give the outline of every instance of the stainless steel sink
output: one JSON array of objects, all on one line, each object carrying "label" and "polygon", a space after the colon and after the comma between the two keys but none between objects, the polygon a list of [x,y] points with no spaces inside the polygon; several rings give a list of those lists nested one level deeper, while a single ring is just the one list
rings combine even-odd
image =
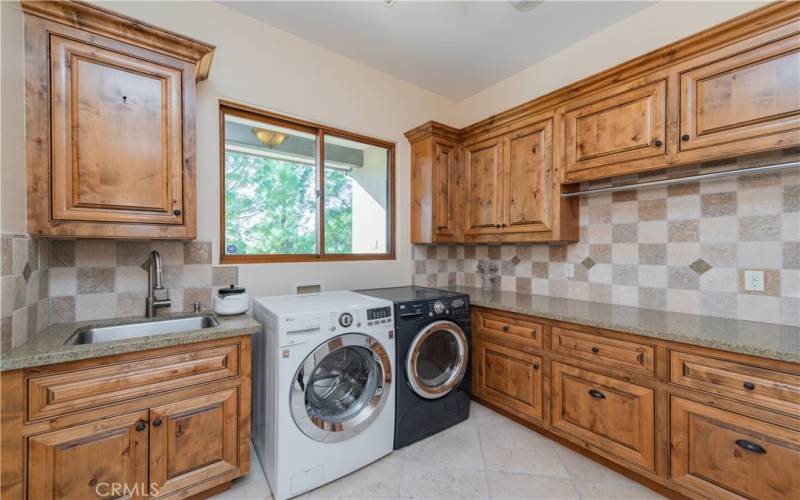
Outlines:
[{"label": "stainless steel sink", "polygon": [[176,333],[214,327],[220,324],[213,315],[199,315],[195,316],[141,322],[102,327],[87,327],[76,330],[66,341],[65,345],[75,345],[108,342],[134,338]]}]

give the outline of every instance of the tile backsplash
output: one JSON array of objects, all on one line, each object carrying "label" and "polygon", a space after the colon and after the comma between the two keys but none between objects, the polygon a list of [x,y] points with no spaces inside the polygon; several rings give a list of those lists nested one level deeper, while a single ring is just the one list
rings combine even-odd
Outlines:
[{"label": "tile backsplash", "polygon": [[[466,285],[656,309],[792,325],[800,325],[800,172],[794,169],[776,173],[722,178],[707,181],[583,196],[580,202],[580,241],[565,245],[528,244],[499,245],[415,246],[413,283],[427,286]],[[744,290],[744,270],[764,271],[765,291],[755,292]],[[707,165],[642,175],[638,179],[647,180],[697,173]],[[797,156],[797,150],[772,157],[777,160]],[[638,180],[634,175],[613,182],[624,183]],[[611,183],[595,183],[584,188],[602,187]],[[709,168],[727,167],[719,162]],[[568,277],[569,264],[573,269],[573,277]]]},{"label": "tile backsplash", "polygon": [[147,290],[147,272],[143,266],[152,250],[157,250],[162,257],[164,290],[155,291],[158,298],[170,298],[172,306],[158,311],[191,311],[194,303],[200,303],[203,310],[210,307],[213,287],[234,284],[238,282],[238,268],[234,266],[212,266],[211,241],[183,241],[88,240],[43,240],[43,244],[50,244],[49,324],[117,317],[144,315]]},{"label": "tile backsplash", "polygon": [[49,251],[49,247],[41,240],[32,239],[25,235],[5,234],[0,237],[0,264],[2,305],[0,329],[0,352],[4,352],[22,343],[48,325]]}]

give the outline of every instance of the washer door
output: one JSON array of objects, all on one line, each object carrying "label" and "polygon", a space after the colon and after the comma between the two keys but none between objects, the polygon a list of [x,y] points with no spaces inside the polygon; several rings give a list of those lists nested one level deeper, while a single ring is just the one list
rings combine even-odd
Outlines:
[{"label": "washer door", "polygon": [[445,396],[460,383],[467,369],[468,357],[468,345],[467,338],[463,330],[456,324],[450,321],[437,321],[427,326],[418,333],[410,346],[406,360],[406,371],[409,385],[416,394],[427,399],[435,399]]},{"label": "washer door", "polygon": [[295,422],[302,432],[314,440],[324,442],[336,442],[346,440],[361,432],[377,417],[387,400],[392,382],[392,373],[390,359],[383,346],[374,338],[365,334],[352,333],[335,337],[322,344],[306,358],[298,369],[293,380],[290,401],[291,412]]}]

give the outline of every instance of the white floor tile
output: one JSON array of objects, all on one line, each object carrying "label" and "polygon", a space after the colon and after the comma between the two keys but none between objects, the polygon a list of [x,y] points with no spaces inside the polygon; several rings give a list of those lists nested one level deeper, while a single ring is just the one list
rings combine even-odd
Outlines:
[{"label": "white floor tile", "polygon": [[579,494],[571,480],[553,477],[549,477],[526,474],[520,474],[489,471],[487,473],[490,498],[495,499],[580,499]]},{"label": "white floor tile", "polygon": [[407,463],[402,478],[399,498],[406,499],[428,499],[432,500],[449,499],[484,499],[488,498],[485,476],[482,471],[478,472],[471,470],[440,467],[414,463]]}]

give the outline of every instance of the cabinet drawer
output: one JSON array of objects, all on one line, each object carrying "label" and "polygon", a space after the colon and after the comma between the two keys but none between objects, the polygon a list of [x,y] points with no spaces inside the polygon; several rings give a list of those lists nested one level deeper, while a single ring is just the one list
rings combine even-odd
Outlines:
[{"label": "cabinet drawer", "polygon": [[514,341],[525,344],[532,347],[542,348],[544,327],[542,324],[514,317],[515,316],[493,313],[489,313],[479,312],[477,326],[479,331],[495,335],[499,339],[501,338]]},{"label": "cabinet drawer", "polygon": [[654,376],[654,363],[655,351],[653,346],[604,337],[599,335],[556,327],[552,327],[551,336],[552,352],[587,360],[604,365],[650,376]]},{"label": "cabinet drawer", "polygon": [[27,419],[32,420],[59,415],[136,398],[152,394],[236,376],[239,371],[239,344],[216,347],[81,370],[27,378]]},{"label": "cabinet drawer", "polygon": [[671,400],[671,480],[714,498],[800,498],[800,433],[795,431],[759,420],[673,396]]},{"label": "cabinet drawer", "polygon": [[800,415],[800,376],[734,362],[705,357],[673,350],[670,355],[670,379],[672,383],[737,399],[745,402]]},{"label": "cabinet drawer", "polygon": [[632,464],[651,470],[655,470],[654,457],[654,390],[553,361],[551,374],[552,428],[560,430],[570,439],[593,446]]}]

